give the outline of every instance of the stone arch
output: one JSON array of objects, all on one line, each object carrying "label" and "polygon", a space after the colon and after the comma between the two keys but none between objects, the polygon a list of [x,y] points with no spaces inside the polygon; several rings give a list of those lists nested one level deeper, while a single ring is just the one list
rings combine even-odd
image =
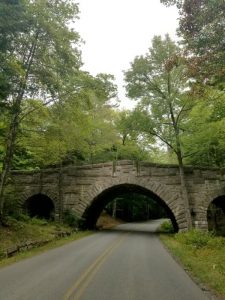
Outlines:
[{"label": "stone arch", "polygon": [[40,194],[36,194],[29,198],[27,200],[24,205],[24,209],[26,212],[30,217],[34,217],[43,218],[49,220],[53,218],[54,218],[54,214],[55,208],[53,201],[47,196],[43,194],[39,193]]},{"label": "stone arch", "polygon": [[219,197],[224,196],[225,196],[225,186],[224,188],[220,188],[212,189],[209,191],[208,190],[206,200],[205,203],[204,201],[205,205],[206,210],[212,201],[213,203],[213,200]]},{"label": "stone arch", "polygon": [[49,199],[52,203],[54,213],[54,217],[55,219],[58,215],[59,206],[58,201],[58,194],[51,190],[45,189],[41,191],[39,190],[34,189],[25,192],[21,194],[19,198],[18,205],[21,211],[26,211],[27,213],[27,207],[26,205],[30,199],[33,199],[38,196],[44,198]]},{"label": "stone arch", "polygon": [[130,186],[137,187],[138,190],[146,191],[142,193],[148,193],[156,196],[155,197],[162,201],[174,217],[174,222],[177,226],[177,230],[186,230],[187,224],[185,217],[185,211],[181,196],[181,191],[175,191],[167,185],[162,184],[158,182],[152,181],[148,178],[138,177],[130,177],[125,178],[114,178],[104,179],[104,181],[97,181],[87,192],[82,202],[84,204],[82,208],[82,215],[85,219],[88,211],[88,210],[97,198],[101,195],[108,191],[120,186]]},{"label": "stone arch", "polygon": [[205,216],[207,224],[207,229],[209,230],[213,230],[219,234],[225,234],[225,191],[222,189],[218,190],[215,190],[210,193],[209,197],[205,211]]},{"label": "stone arch", "polygon": [[208,215],[208,209],[211,203],[216,199],[220,197],[225,197],[225,188],[223,187],[218,187],[216,188],[211,188],[206,191],[208,192],[205,192],[205,196],[200,203],[198,203],[197,207],[195,210],[195,219],[196,219],[195,223],[195,227],[200,229],[203,230],[208,230],[209,226],[208,222],[208,218],[207,213]]}]

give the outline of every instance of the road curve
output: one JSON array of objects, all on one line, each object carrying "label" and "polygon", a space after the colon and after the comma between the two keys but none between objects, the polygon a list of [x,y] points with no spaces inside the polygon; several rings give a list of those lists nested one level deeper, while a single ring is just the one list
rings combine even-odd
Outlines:
[{"label": "road curve", "polygon": [[201,290],[167,252],[157,237],[153,232],[157,226],[156,222],[134,224],[125,224],[118,226],[115,230],[100,232],[82,239],[4,268],[0,269],[0,300],[69,300],[73,299],[80,300],[143,300],[147,299],[154,300],[201,300],[212,299]]}]

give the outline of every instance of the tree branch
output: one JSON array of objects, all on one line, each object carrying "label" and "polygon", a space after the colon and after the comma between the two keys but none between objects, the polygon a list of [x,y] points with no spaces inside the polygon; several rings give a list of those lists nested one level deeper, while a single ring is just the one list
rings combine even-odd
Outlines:
[{"label": "tree branch", "polygon": [[[37,110],[42,109],[40,107],[36,107],[32,109],[23,114],[20,118],[20,122],[21,121],[25,118],[30,114],[36,111]],[[56,101],[54,100],[56,99],[52,99],[48,101],[44,103],[43,102],[43,106],[46,106],[52,102]]]},{"label": "tree branch", "polygon": [[160,95],[161,93],[161,96],[165,99],[167,99],[166,95],[164,94],[158,86],[159,85],[157,85],[151,81],[147,74],[144,74],[144,76],[149,83],[155,91],[157,91]]},{"label": "tree branch", "polygon": [[182,113],[185,112],[192,110],[191,109],[191,107],[190,107],[186,109],[185,108],[187,104],[187,101],[181,108],[177,116],[175,121],[177,126],[178,123]]}]

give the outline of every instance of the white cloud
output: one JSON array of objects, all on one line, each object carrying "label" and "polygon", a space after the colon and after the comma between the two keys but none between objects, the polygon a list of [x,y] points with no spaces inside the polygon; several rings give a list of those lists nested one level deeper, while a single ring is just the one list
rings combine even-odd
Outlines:
[{"label": "white cloud", "polygon": [[[116,78],[116,82],[119,87],[119,96],[121,100],[125,99],[125,93],[123,87],[123,75],[122,71],[128,69],[131,62],[136,55],[145,54],[150,46],[153,35],[164,35],[168,32],[172,38],[176,38],[176,29],[178,25],[178,13],[175,7],[168,8],[162,5],[159,0],[79,0],[80,18],[76,25],[76,29],[85,41],[85,43],[82,48],[82,56],[84,64],[84,69],[95,75],[98,73],[108,73],[113,74]],[[123,102],[125,106],[129,102]]]}]

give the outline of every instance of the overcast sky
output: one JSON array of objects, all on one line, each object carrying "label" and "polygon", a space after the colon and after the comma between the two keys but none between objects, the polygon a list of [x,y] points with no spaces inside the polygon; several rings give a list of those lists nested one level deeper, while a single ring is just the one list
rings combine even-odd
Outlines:
[{"label": "overcast sky", "polygon": [[178,13],[175,7],[168,8],[162,5],[159,0],[78,0],[80,11],[80,19],[76,25],[76,29],[86,43],[82,46],[82,57],[84,64],[83,69],[87,70],[93,75],[100,73],[109,73],[114,75],[119,89],[119,97],[122,102],[123,107],[129,104],[125,97],[125,92],[122,86],[124,85],[123,78],[123,70],[129,69],[130,65],[136,55],[145,54],[150,46],[153,35],[164,35],[168,32],[172,38],[176,38],[176,29],[178,26]]}]

